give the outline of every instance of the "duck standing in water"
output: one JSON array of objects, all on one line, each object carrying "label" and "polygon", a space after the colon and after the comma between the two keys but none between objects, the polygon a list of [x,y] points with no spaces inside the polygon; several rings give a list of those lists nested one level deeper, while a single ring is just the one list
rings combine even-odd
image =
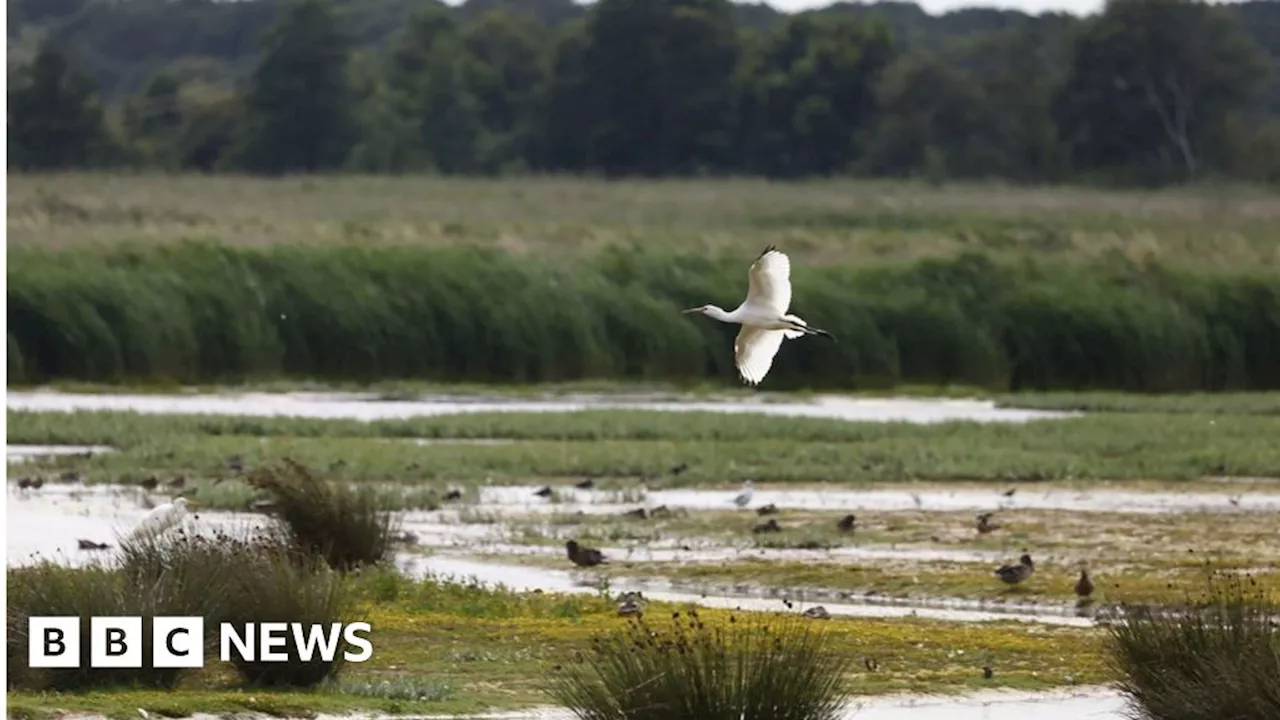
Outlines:
[{"label": "duck standing in water", "polygon": [[998,568],[993,572],[1004,582],[1011,585],[1017,584],[1025,580],[1033,574],[1034,570],[1034,563],[1029,554],[1024,553],[1020,558],[1018,564],[1008,564]]},{"label": "duck standing in water", "polygon": [[589,567],[604,563],[606,562],[602,552],[597,549],[580,546],[576,541],[571,540],[566,543],[566,547],[568,558],[575,564],[582,567]]},{"label": "duck standing in water", "polygon": [[1088,599],[1094,590],[1094,585],[1089,577],[1087,570],[1082,569],[1080,577],[1074,587],[1075,594],[1083,600]]}]

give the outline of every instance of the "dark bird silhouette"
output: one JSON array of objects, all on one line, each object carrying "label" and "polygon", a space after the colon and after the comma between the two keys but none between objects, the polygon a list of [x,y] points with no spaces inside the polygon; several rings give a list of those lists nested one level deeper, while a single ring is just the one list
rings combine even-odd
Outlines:
[{"label": "dark bird silhouette", "polygon": [[77,542],[80,550],[88,550],[92,551],[97,550],[103,550],[108,549],[111,545],[104,543],[98,543],[92,540],[78,539]]},{"label": "dark bird silhouette", "polygon": [[580,489],[591,489],[595,487],[594,480],[590,478],[587,478],[575,484],[575,488]]},{"label": "dark bird silhouette", "polygon": [[589,567],[601,564],[606,562],[602,552],[597,549],[581,546],[575,540],[566,541],[566,549],[568,557],[574,564],[583,567]]},{"label": "dark bird silhouette", "polygon": [[1081,598],[1088,598],[1094,590],[1094,585],[1088,575],[1087,570],[1082,569],[1078,580],[1074,587],[1075,594]]},{"label": "dark bird silhouette", "polygon": [[455,489],[451,489],[442,497],[446,501],[453,501],[461,499],[463,494],[461,490]]},{"label": "dark bird silhouette", "polygon": [[804,616],[813,619],[830,619],[830,613],[822,606],[818,605],[807,609],[801,614]]},{"label": "dark bird silhouette", "polygon": [[18,488],[22,490],[29,489],[32,485],[32,480],[28,477],[23,477],[18,479],[17,484]]},{"label": "dark bird silhouette", "polygon": [[622,515],[624,517],[641,519],[645,519],[648,514],[645,508],[641,507],[633,510],[623,512]]},{"label": "dark bird silhouette", "polygon": [[141,487],[147,490],[154,490],[159,484],[159,480],[154,474],[144,479],[139,483]]},{"label": "dark bird silhouette", "polygon": [[984,679],[991,679],[993,676],[993,669],[989,666],[985,666],[981,669],[983,670],[983,675]]},{"label": "dark bird silhouette", "polygon": [[775,515],[779,513],[779,509],[773,503],[759,507],[756,511],[759,516]]},{"label": "dark bird silhouette", "polygon": [[848,514],[837,520],[837,526],[839,530],[847,532],[855,530],[856,518],[854,514]]},{"label": "dark bird silhouette", "polygon": [[[35,477],[31,483],[31,489],[39,490],[44,485],[45,481],[43,477]],[[79,473],[70,473],[73,477],[72,482],[80,479]]]},{"label": "dark bird silhouette", "polygon": [[549,497],[552,493],[552,489],[548,486],[543,486],[534,492],[534,495],[540,497]]},{"label": "dark bird silhouette", "polygon": [[993,572],[1004,582],[1011,585],[1019,583],[1031,576],[1034,571],[1034,564],[1029,554],[1024,553],[1020,558],[1018,564],[1008,564],[998,568]]},{"label": "dark bird silhouette", "polygon": [[782,529],[777,522],[775,518],[768,521],[754,526],[752,532],[756,534],[770,532],[780,532]]},{"label": "dark bird silhouette", "polygon": [[1016,492],[1017,492],[1017,488],[1012,488],[1002,493],[1004,497],[1013,497]]},{"label": "dark bird silhouette", "polygon": [[671,517],[671,510],[666,505],[660,505],[649,512],[650,517],[656,518],[661,517]]},{"label": "dark bird silhouette", "polygon": [[681,462],[670,469],[670,474],[674,476],[678,476],[687,470],[689,467],[688,463],[684,462]]},{"label": "dark bird silhouette", "polygon": [[977,530],[979,534],[986,534],[998,529],[1002,526],[989,522],[994,513],[988,513],[984,513],[977,516]]}]

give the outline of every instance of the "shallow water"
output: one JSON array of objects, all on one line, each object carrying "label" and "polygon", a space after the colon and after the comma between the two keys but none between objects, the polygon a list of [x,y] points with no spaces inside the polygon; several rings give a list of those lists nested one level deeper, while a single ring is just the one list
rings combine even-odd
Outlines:
[{"label": "shallow water", "polygon": [[[1030,717],[1040,720],[1122,720],[1128,717],[1125,713],[1126,702],[1116,691],[1105,687],[1083,687],[1074,689],[1043,692],[1030,692],[1006,690],[987,690],[956,696],[895,695],[880,697],[855,697],[844,714],[844,720],[1025,720]],[[565,720],[573,720],[575,716],[566,710],[557,708],[538,708],[523,711],[464,716],[449,716],[435,715],[422,716],[421,720]],[[353,720],[352,716],[319,715],[316,720]],[[356,720],[392,720],[385,717],[363,718],[356,716]]]},{"label": "shallow water", "polygon": [[[993,485],[990,489],[923,490],[889,489],[853,490],[771,490],[755,488],[749,509],[772,503],[781,509],[893,511],[897,510],[982,511],[1005,509],[1041,509],[1089,512],[1129,512],[1134,513],[1280,511],[1280,492],[1148,492],[1101,489],[1078,490],[1070,489],[1043,490],[1019,489],[1012,499],[1001,495],[1005,487]],[[596,514],[621,513],[635,508],[645,502],[618,503],[616,493],[561,487],[555,489],[559,498],[555,501],[532,495],[539,486],[489,486],[480,488],[480,500],[487,510],[514,507],[525,513],[581,512]],[[641,490],[649,506],[703,510],[728,510],[734,508],[732,500],[741,490]]]},{"label": "shallow water", "polygon": [[557,399],[526,400],[473,396],[438,396],[404,401],[380,399],[377,395],[358,393],[230,393],[173,395],[84,394],[39,390],[7,393],[7,408],[39,411],[126,410],[147,413],[213,414],[378,420],[477,412],[567,412],[594,409],[628,409],[677,412],[702,411],[737,413],[746,412],[781,416],[841,419],[851,421],[929,423],[962,420],[981,422],[1019,422],[1075,416],[1079,413],[997,408],[992,401],[965,399],[855,398],[828,395],[815,397],[812,402],[710,401],[677,401],[639,398],[627,401],[594,395],[567,395]]},{"label": "shallow water", "polygon": [[[169,501],[164,495],[147,495],[135,488],[123,490],[118,486],[92,486],[55,484],[46,486],[37,492],[24,492],[10,486],[6,523],[7,561],[10,566],[26,564],[47,558],[72,567],[112,556],[112,551],[79,550],[77,540],[84,539],[117,547],[121,535],[131,530],[150,509],[141,504],[146,496],[156,505]],[[267,521],[263,516],[249,513],[201,512],[197,510],[189,515],[183,526],[188,533],[208,536],[216,531],[263,526]]]},{"label": "shallow water", "polygon": [[[1125,701],[1117,692],[1105,687],[1081,687],[1076,689],[1041,692],[990,690],[955,696],[895,695],[880,697],[855,697],[844,715],[844,720],[1026,720],[1029,716],[1038,720],[1125,720]],[[462,715],[419,715],[416,720],[574,720],[574,714],[561,708],[543,707],[520,711]],[[315,720],[403,720],[402,716],[319,714]],[[75,713],[65,716],[69,720],[96,720],[102,716]],[[217,715],[197,714],[185,720],[218,720]]]},{"label": "shallow water", "polygon": [[107,446],[93,445],[86,446],[70,445],[22,445],[6,444],[7,461],[11,463],[24,461],[43,456],[87,454],[96,454],[114,452],[115,449]]},{"label": "shallow water", "polygon": [[[10,567],[47,559],[74,566],[114,557],[112,551],[79,550],[78,538],[118,545],[120,535],[133,527],[149,511],[141,502],[148,496],[157,504],[166,500],[161,496],[149,496],[137,488],[60,484],[46,486],[38,493],[23,492],[11,487],[8,498],[7,559]],[[565,551],[557,547],[504,545],[490,542],[503,529],[496,525],[444,526],[416,521],[411,513],[403,527],[419,536],[420,549],[399,551],[396,565],[416,577],[429,574],[461,580],[474,579],[486,584],[501,584],[518,591],[542,590],[551,592],[596,593],[597,574],[503,563],[494,556],[538,553],[557,556]],[[1064,616],[1057,610],[1006,608],[970,609],[955,604],[901,601],[892,603],[883,598],[839,598],[833,594],[820,598],[831,614],[865,617],[925,617],[963,622],[1017,620],[1086,626],[1092,622],[1089,618]],[[722,595],[676,586],[664,579],[611,579],[611,591],[640,590],[653,599],[746,610],[781,610],[783,606],[779,596],[762,597],[752,587],[721,586]],[[208,536],[218,530],[234,530],[264,526],[271,521],[261,514],[206,511],[193,513],[185,524],[189,533]],[[680,558],[684,550],[645,548],[634,554],[652,560]],[[494,554],[482,558],[443,549],[449,545],[486,549]],[[421,555],[422,547],[434,550],[434,554]],[[807,553],[814,551],[774,551]]]},{"label": "shallow water", "polygon": [[[422,555],[400,554],[396,564],[407,573],[421,577],[429,575],[461,581],[472,581],[491,586],[501,585],[518,592],[542,591],[559,593],[592,594],[599,592],[599,583],[603,575],[595,572],[546,569],[465,556],[444,554]],[[848,597],[839,601],[803,602],[794,595],[788,598],[793,603],[792,612],[800,612],[813,605],[820,604],[834,616],[888,618],[913,617],[958,622],[1017,621],[1091,628],[1095,623],[1092,618],[1057,612],[1020,612],[1010,609],[977,610],[942,606],[942,602],[911,604],[905,600],[895,604],[872,601],[861,602],[862,598]],[[747,611],[787,611],[782,596],[762,597],[745,593],[741,595],[717,595],[680,588],[663,579],[637,579],[611,576],[607,582],[611,595],[629,591],[638,591],[651,600]]]}]

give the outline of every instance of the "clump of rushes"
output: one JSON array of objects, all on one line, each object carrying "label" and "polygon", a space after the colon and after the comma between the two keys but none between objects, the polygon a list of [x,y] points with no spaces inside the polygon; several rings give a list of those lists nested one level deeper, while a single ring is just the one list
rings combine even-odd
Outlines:
[{"label": "clump of rushes", "polygon": [[[253,661],[245,659],[232,645],[229,658],[247,684],[258,687],[312,687],[336,676],[343,664],[344,640],[332,637],[349,621],[353,605],[353,597],[339,572],[332,569],[320,558],[287,553],[269,553],[261,556],[254,565],[242,568],[234,577],[229,589],[231,594],[221,618],[241,632],[252,622],[255,628],[264,623],[288,623],[292,634],[294,623],[298,623],[305,634],[321,633],[320,643],[303,641],[312,649],[304,656],[292,640],[276,651],[288,655],[285,661],[263,662],[259,654]],[[320,652],[320,647],[328,648],[335,643],[336,648],[331,655]],[[255,636],[251,641],[260,654],[259,638]]]},{"label": "clump of rushes", "polygon": [[281,465],[258,468],[247,474],[246,479],[250,485],[269,494],[274,501],[274,512],[287,527],[298,547],[308,553],[323,558],[333,569],[345,571],[364,565],[382,562],[389,556],[395,530],[392,514],[386,511],[376,489],[319,480],[305,466],[286,458]]},{"label": "clump of rushes", "polygon": [[1275,597],[1260,589],[1251,577],[1225,573],[1211,573],[1203,596],[1183,609],[1172,610],[1144,607],[1124,607],[1122,619],[1110,625],[1111,659],[1121,678],[1119,688],[1142,717],[1158,720],[1239,720],[1258,718],[1280,718],[1280,608]]},{"label": "clump of rushes", "polygon": [[753,614],[744,620],[731,615],[726,623],[708,624],[692,609],[686,614],[674,613],[669,628],[658,631],[642,619],[630,621],[624,629],[594,638],[590,650],[577,654],[569,665],[549,674],[545,692],[581,720],[837,720],[849,699],[844,680],[850,668],[848,655],[832,651],[822,626],[797,617]]}]

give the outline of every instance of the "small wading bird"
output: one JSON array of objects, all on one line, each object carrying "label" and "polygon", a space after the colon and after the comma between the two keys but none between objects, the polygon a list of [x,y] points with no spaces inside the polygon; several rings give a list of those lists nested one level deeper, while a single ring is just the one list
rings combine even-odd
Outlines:
[{"label": "small wading bird", "polygon": [[1076,595],[1082,599],[1086,599],[1091,595],[1094,590],[1094,585],[1090,579],[1087,570],[1082,569],[1079,579],[1074,588]]},{"label": "small wading bird", "polygon": [[590,567],[606,562],[602,552],[597,549],[581,546],[574,540],[566,541],[566,549],[568,557],[574,564],[583,567]]},{"label": "small wading bird", "polygon": [[734,497],[733,502],[737,507],[742,508],[748,505],[751,501],[753,497],[753,481],[748,480],[743,483],[743,489],[738,495]]},{"label": "small wading bird", "polygon": [[1011,585],[1019,583],[1031,576],[1034,571],[1034,564],[1029,554],[1024,553],[1020,558],[1018,564],[1004,565],[993,572],[1004,582]]},{"label": "small wading bird", "polygon": [[179,525],[185,520],[188,506],[196,506],[195,502],[183,497],[178,497],[173,502],[161,504],[148,512],[133,530],[130,537],[136,539],[146,536],[157,536]]},{"label": "small wading bird", "polygon": [[788,256],[770,244],[752,265],[749,271],[749,285],[747,297],[737,308],[730,312],[711,304],[685,310],[685,314],[698,313],[726,323],[736,323],[742,326],[734,342],[735,364],[743,382],[752,386],[758,385],[768,372],[784,339],[794,339],[806,335],[819,335],[835,340],[827,331],[811,327],[801,318],[787,313],[791,302],[790,262]]}]

